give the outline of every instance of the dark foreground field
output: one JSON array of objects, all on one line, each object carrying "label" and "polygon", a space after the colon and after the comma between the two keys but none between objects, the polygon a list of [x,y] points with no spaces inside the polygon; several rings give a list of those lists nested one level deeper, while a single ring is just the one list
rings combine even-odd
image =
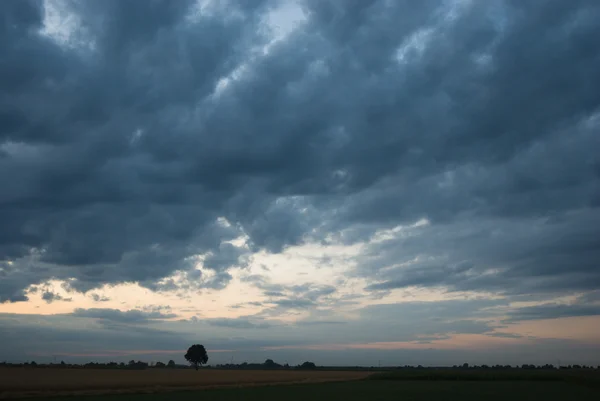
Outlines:
[{"label": "dark foreground field", "polygon": [[[594,389],[564,382],[490,381],[475,382],[465,381],[387,381],[364,380],[358,381],[329,383],[216,389],[209,390],[148,394],[109,395],[90,397],[77,397],[78,400],[95,401],[189,401],[201,399],[227,401],[263,401],[267,400],[306,401],[334,400],[355,401],[385,401],[390,400],[415,401],[452,400],[463,401],[512,400],[544,401],[589,400],[600,399],[598,391]],[[51,400],[73,401],[73,397],[64,397]]]},{"label": "dark foreground field", "polygon": [[352,371],[250,370],[220,370],[212,369],[196,371],[192,369],[104,370],[86,369],[58,369],[0,368],[0,399],[23,397],[78,396],[121,393],[154,393],[171,392],[177,390],[194,390],[228,386],[242,386],[246,387],[271,384],[308,383],[317,383],[335,381],[346,381],[366,378],[369,372]]},{"label": "dark foreground field", "polygon": [[197,372],[190,369],[153,369],[136,371],[78,369],[1,369],[0,374],[0,398],[26,397],[30,400],[53,400],[124,401],[129,400],[152,401],[212,399],[221,400],[268,400],[275,399],[311,401],[339,399],[346,401],[385,400],[464,400],[534,400],[553,401],[600,399],[600,370],[529,370],[513,369],[507,370],[403,369],[378,373],[355,371],[336,371],[318,370],[314,371],[222,370],[205,370]]}]

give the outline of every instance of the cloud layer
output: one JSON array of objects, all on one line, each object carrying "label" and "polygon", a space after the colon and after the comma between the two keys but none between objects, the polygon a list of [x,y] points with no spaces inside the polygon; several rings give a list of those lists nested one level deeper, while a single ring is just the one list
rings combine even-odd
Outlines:
[{"label": "cloud layer", "polygon": [[[593,0],[528,2],[407,1],[259,0],[249,2],[10,0],[0,3],[0,223],[0,302],[24,302],[36,287],[57,279],[69,293],[85,292],[130,282],[155,292],[182,293],[226,289],[240,271],[250,270],[263,255],[278,255],[301,245],[358,249],[350,258],[335,260],[315,256],[314,263],[325,270],[333,263],[345,264],[344,277],[362,283],[350,291],[342,278],[335,283],[280,284],[270,279],[277,271],[243,275],[241,280],[260,292],[261,297],[236,306],[263,308],[258,316],[276,318],[285,312],[306,310],[334,323],[333,311],[363,297],[384,298],[394,291],[411,289],[489,294],[506,299],[577,297],[580,308],[532,306],[508,317],[511,321],[597,314],[596,300],[584,301],[583,295],[600,287],[600,110],[599,3]],[[163,312],[129,312],[107,309],[77,309],[74,314],[111,322],[148,321],[165,317]],[[214,328],[269,328],[268,322],[223,317],[208,321]],[[468,321],[463,332],[487,332],[486,323]],[[48,289],[41,297],[49,303],[68,299]],[[111,300],[93,291],[94,302]]]},{"label": "cloud layer", "polygon": [[[454,258],[446,256],[425,273],[374,285],[379,288],[444,281],[433,276],[454,275],[451,265],[477,259],[476,271],[499,267],[508,279],[543,274],[553,277],[576,270],[568,282],[575,288],[597,285],[597,208],[600,200],[597,119],[600,62],[595,47],[599,6],[593,1],[570,3],[559,1],[520,5],[500,1],[477,4],[422,2],[418,6],[378,1],[343,6],[334,2],[302,2],[300,7],[304,22],[277,43],[263,21],[280,3],[252,1],[232,14],[215,6],[197,10],[192,2],[157,2],[147,5],[133,1],[101,3],[10,1],[3,3],[2,82],[1,209],[0,255],[4,280],[0,293],[3,300],[23,300],[25,287],[51,278],[72,279],[72,287],[83,291],[108,283],[135,281],[151,287],[177,270],[191,270],[197,257],[226,284],[226,269],[244,264],[243,256],[262,249],[272,252],[306,241],[321,241],[344,231],[360,230],[347,241],[361,241],[380,228],[428,219],[436,233],[410,239],[409,253],[443,253],[451,240],[469,249]],[[500,260],[496,254],[524,228],[533,231],[516,255]],[[70,20],[73,28],[61,36],[49,36],[48,8]],[[558,253],[548,267],[544,246]],[[394,256],[387,251],[376,263],[388,265]],[[229,243],[235,238],[246,238],[245,247]],[[476,236],[478,246],[473,250],[470,235]],[[144,19],[131,19],[143,11]]]}]

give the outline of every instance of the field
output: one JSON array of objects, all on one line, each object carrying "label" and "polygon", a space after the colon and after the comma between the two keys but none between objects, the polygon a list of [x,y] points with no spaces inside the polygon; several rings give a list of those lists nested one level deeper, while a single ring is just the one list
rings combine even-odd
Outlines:
[{"label": "field", "polygon": [[205,370],[201,371],[157,369],[137,371],[74,369],[7,369],[0,371],[0,392],[4,397],[29,396],[29,401],[48,399],[43,397],[51,396],[54,401],[80,400],[95,401],[189,401],[205,398],[227,401],[232,400],[261,401],[275,399],[311,401],[342,399],[346,401],[380,401],[395,400],[412,401],[445,400],[476,401],[495,400],[535,400],[552,401],[600,399],[599,371],[535,371],[513,370],[509,371],[413,370],[403,370],[377,373],[354,371],[279,371]]},{"label": "field", "polygon": [[369,377],[371,380],[396,381],[464,381],[468,382],[481,381],[509,381],[514,382],[518,381],[537,382],[561,382],[574,383],[592,387],[600,388],[600,370],[594,369],[570,369],[566,370],[550,369],[485,369],[454,369],[432,368],[430,369],[410,369],[392,370],[375,374]]},{"label": "field", "polygon": [[[195,391],[186,391],[166,393],[146,394],[105,395],[76,398],[77,400],[94,401],[195,401],[201,399],[225,401],[260,401],[271,400],[304,401],[338,400],[351,401],[431,401],[435,400],[480,401],[498,401],[502,400],[521,401],[547,401],[586,400],[599,399],[599,393],[594,389],[562,382],[519,382],[501,381],[479,382],[439,381],[434,382],[418,381],[377,381],[364,380],[346,382],[294,385],[268,386],[244,388],[229,388]],[[53,401],[73,401],[74,397],[52,398]]]},{"label": "field", "polygon": [[367,372],[348,371],[341,372],[331,371],[277,371],[259,370],[235,371],[221,370],[163,369],[133,370],[54,369],[0,368],[0,399],[27,396],[79,395],[90,394],[148,392],[152,393],[176,390],[186,390],[224,386],[249,386],[269,384],[298,383],[315,383],[327,381],[353,380],[367,377]]}]

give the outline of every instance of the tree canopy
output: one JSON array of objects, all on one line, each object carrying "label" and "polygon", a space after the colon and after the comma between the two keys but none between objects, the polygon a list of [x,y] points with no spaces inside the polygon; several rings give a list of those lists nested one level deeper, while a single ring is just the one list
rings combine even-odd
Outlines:
[{"label": "tree canopy", "polygon": [[198,367],[202,365],[207,363],[208,357],[206,350],[204,346],[200,344],[194,344],[188,349],[184,357],[197,371]]},{"label": "tree canopy", "polygon": [[315,369],[316,367],[315,363],[307,361],[298,367],[301,369]]}]

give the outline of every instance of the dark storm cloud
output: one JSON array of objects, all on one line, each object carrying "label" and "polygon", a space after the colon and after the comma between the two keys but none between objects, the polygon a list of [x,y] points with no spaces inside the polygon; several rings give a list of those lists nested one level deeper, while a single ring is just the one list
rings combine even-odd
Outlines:
[{"label": "dark storm cloud", "polygon": [[16,270],[12,263],[5,262],[0,262],[0,302],[12,302],[25,301],[29,298],[23,293],[23,290],[28,284],[27,276],[22,274]]},{"label": "dark storm cloud", "polygon": [[544,293],[577,292],[596,289],[600,283],[600,275],[597,262],[600,255],[599,215],[592,211],[581,211],[556,219],[541,218],[510,220],[498,219],[425,226],[412,230],[410,235],[402,235],[370,246],[368,252],[361,256],[359,274],[369,277],[377,277],[378,281],[368,286],[366,290],[386,290],[413,286],[422,287],[441,287],[456,291],[476,290],[498,292],[510,295]]},{"label": "dark storm cloud", "polygon": [[[130,137],[139,126],[154,125],[149,113],[169,103],[161,89],[174,91],[170,95],[203,96],[194,83],[185,80],[191,78],[204,80],[205,95],[211,92],[217,78],[231,70],[225,59],[235,59],[233,41],[241,45],[242,38],[251,37],[253,30],[236,23],[228,24],[218,19],[203,19],[192,29],[184,29],[187,3],[156,2],[146,6],[139,2],[126,1],[95,4],[87,2],[75,4],[82,21],[99,50],[91,55],[79,57],[35,33],[41,26],[41,3],[11,2],[3,3],[8,19],[3,19],[4,27],[13,34],[14,40],[2,41],[3,50],[14,49],[15,57],[29,57],[26,64],[42,71],[14,68],[21,73],[31,72],[19,88],[21,97],[51,106],[63,103],[66,108],[45,122],[60,125],[60,138],[55,137],[52,127],[44,126],[44,115],[36,115],[36,108],[11,111],[7,117],[16,117],[18,112],[31,114],[21,119],[24,124],[43,124],[38,127],[5,125],[2,134],[8,138],[12,150],[3,149],[9,156],[0,160],[2,172],[15,171],[21,176],[11,177],[3,175],[2,218],[4,222],[0,252],[9,259],[30,254],[32,249],[44,250],[32,263],[46,262],[36,271],[22,265],[1,298],[21,298],[17,288],[52,278],[77,278],[72,287],[84,290],[109,282],[157,280],[178,269],[186,269],[185,257],[212,249],[212,269],[225,268],[236,261],[230,249],[226,258],[217,259],[223,241],[237,237],[237,230],[224,228],[215,221],[220,212],[214,208],[228,196],[203,187],[203,183],[178,186],[168,172],[179,175],[187,162],[164,165],[152,162],[153,156],[131,146]],[[71,68],[80,70],[56,77],[43,69],[50,60],[37,50],[21,54],[28,43],[42,48]],[[141,67],[158,54],[165,64],[145,72]],[[195,86],[194,91],[178,91],[170,77],[180,77],[182,86]],[[185,59],[177,59],[164,52],[179,47]],[[3,103],[19,109],[18,99],[4,96]],[[145,10],[148,15],[131,23],[130,16]],[[139,57],[128,57],[123,50],[137,49]],[[40,84],[51,79],[53,94]],[[159,74],[143,83],[143,73]],[[202,205],[192,207],[191,198],[202,199]],[[68,58],[75,58],[78,63],[92,63],[84,66],[71,64]],[[177,187],[168,188],[160,181],[171,182]],[[43,134],[42,138],[32,138],[30,133]],[[62,95],[64,102],[51,100]],[[168,108],[178,108],[172,101]],[[53,145],[39,145],[40,140]],[[15,80],[4,73],[2,78]],[[114,118],[125,110],[122,118]],[[118,86],[124,91],[117,95]],[[140,180],[138,174],[149,178]],[[159,88],[162,81],[168,86]]]},{"label": "dark storm cloud", "polygon": [[[581,291],[598,288],[600,173],[598,122],[600,64],[595,43],[600,35],[600,6],[597,1],[481,2],[449,5],[445,2],[302,1],[307,22],[263,55],[260,50],[270,39],[263,17],[277,2],[245,1],[234,14],[217,8],[203,15],[189,1],[138,1],[66,2],[67,10],[77,15],[76,46],[63,45],[39,33],[44,23],[42,1],[1,1],[0,136],[0,302],[24,300],[26,287],[53,279],[68,280],[72,289],[85,292],[108,283],[135,282],[154,290],[224,288],[231,279],[229,268],[247,265],[251,253],[261,250],[276,252],[305,241],[354,243],[368,240],[378,230],[427,218],[431,225],[381,243],[371,243],[356,272],[370,280],[370,289],[381,291],[410,286],[497,291],[508,293]],[[257,281],[263,291],[290,296],[273,302],[308,306],[327,296],[329,289],[300,292]],[[203,255],[204,267],[215,273],[207,276],[195,272],[196,255]],[[168,278],[176,270],[188,275],[180,283]],[[247,246],[234,246],[231,241],[247,237]]]},{"label": "dark storm cloud", "polygon": [[219,270],[227,269],[232,266],[244,266],[245,268],[246,263],[240,260],[242,256],[247,253],[243,248],[235,246],[229,243],[224,243],[220,245],[218,252],[207,255],[203,262],[203,266],[210,269]]}]

